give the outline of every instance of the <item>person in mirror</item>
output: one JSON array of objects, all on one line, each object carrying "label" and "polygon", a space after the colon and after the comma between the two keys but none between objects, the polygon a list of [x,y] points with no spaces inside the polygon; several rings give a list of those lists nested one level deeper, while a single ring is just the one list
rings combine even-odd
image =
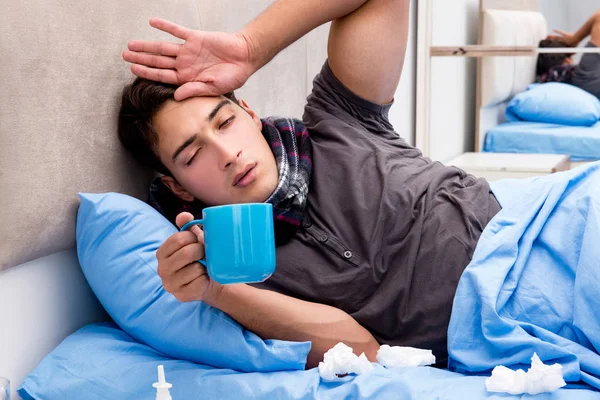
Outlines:
[{"label": "person in mirror", "polygon": [[[600,98],[600,53],[584,53],[579,63],[574,62],[572,53],[550,53],[546,54],[539,54],[537,64],[537,83],[558,82],[570,84],[580,88]],[[600,47],[600,10],[597,10],[576,33],[570,33],[555,29],[556,35],[550,35],[539,43],[540,48],[556,48],[577,47],[586,37],[591,37],[585,47],[594,48]]]},{"label": "person in mirror", "polygon": [[[277,247],[277,266],[274,275],[263,283],[222,286],[211,280],[197,260],[204,257],[203,231],[174,233],[157,251],[158,269],[165,289],[181,301],[202,301],[219,309],[262,338],[313,342],[306,367],[315,367],[329,348],[342,341],[375,362],[380,343],[432,349],[440,365],[445,366],[447,355],[447,331],[454,295],[461,274],[470,261],[480,234],[500,208],[486,181],[428,159],[396,133],[387,117],[403,70],[409,23],[409,0],[278,0],[237,33],[195,31],[161,19],[150,19],[151,26],[181,39],[183,43],[131,41],[123,55],[137,79],[124,90],[119,118],[119,137],[124,145],[139,161],[161,173],[151,188],[150,203],[178,226],[200,216],[204,206],[266,201],[273,204]],[[284,48],[330,20],[327,60],[313,81],[302,119],[260,117],[247,102],[237,99],[233,93]]]}]

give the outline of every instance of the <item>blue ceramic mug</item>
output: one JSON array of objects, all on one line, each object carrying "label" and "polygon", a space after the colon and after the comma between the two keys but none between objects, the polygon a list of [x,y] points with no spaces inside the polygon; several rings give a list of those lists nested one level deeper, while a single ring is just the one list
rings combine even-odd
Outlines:
[{"label": "blue ceramic mug", "polygon": [[210,207],[203,209],[203,219],[191,221],[182,227],[181,232],[195,225],[203,225],[204,229],[205,251],[205,260],[199,260],[207,269],[209,276],[218,283],[225,284],[262,282],[273,274],[276,265],[273,214],[272,205],[265,203],[251,203]]}]

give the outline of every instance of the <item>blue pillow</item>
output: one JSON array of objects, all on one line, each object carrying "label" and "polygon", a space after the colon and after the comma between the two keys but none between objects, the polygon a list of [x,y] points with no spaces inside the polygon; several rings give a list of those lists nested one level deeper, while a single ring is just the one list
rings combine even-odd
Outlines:
[{"label": "blue pillow", "polygon": [[304,370],[307,355],[310,349],[310,342],[289,342],[274,340],[265,340],[246,330],[224,313],[202,302],[181,303],[172,295],[164,290],[161,280],[157,273],[156,249],[177,229],[152,207],[132,197],[115,193],[99,194],[79,194],[81,203],[78,211],[76,233],[78,257],[83,271],[92,289],[108,313],[123,330],[137,340],[171,357],[241,371]]},{"label": "blue pillow", "polygon": [[508,121],[519,121],[540,122],[572,126],[592,126],[600,120],[600,100],[590,93],[572,85],[563,83],[551,82],[552,83],[536,84],[530,85],[527,91],[517,94],[509,103],[506,110],[506,117]]}]

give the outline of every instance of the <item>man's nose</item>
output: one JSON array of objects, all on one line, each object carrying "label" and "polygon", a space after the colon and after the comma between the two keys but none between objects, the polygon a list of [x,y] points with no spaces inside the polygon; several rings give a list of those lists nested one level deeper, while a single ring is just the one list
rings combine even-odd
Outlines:
[{"label": "man's nose", "polygon": [[220,155],[220,165],[221,169],[227,169],[236,164],[240,157],[241,157],[242,151],[227,145],[228,144],[219,141],[215,143],[215,144]]}]

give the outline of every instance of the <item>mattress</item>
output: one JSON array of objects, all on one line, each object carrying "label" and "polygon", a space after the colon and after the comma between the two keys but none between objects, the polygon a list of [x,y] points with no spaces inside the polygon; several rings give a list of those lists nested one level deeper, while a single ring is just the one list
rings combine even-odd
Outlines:
[{"label": "mattress", "polygon": [[600,121],[591,127],[577,126],[568,126],[544,123],[520,121],[516,122],[507,122],[499,125],[487,132],[483,152],[510,153],[564,154],[570,155],[572,161],[591,161],[600,160]]}]

